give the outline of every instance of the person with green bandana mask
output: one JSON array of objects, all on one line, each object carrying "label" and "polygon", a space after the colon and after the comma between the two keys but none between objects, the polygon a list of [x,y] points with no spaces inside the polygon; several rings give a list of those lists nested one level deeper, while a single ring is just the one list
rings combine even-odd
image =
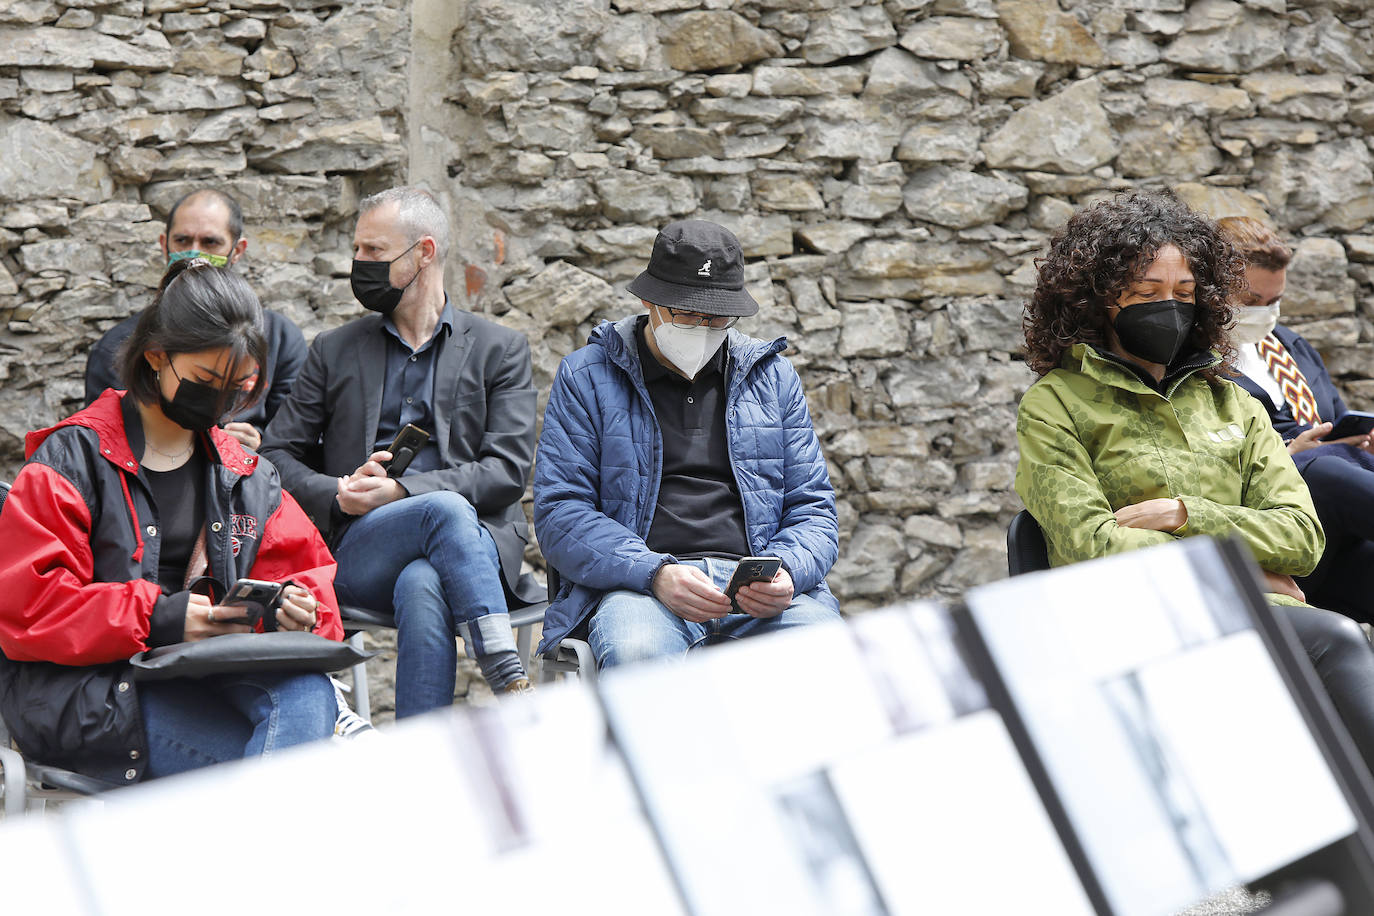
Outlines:
[{"label": "person with green bandana mask", "polygon": [[[159,237],[162,258],[168,266],[184,258],[199,257],[218,267],[234,265],[246,251],[241,210],[235,199],[217,189],[203,188],[186,193],[169,209],[163,233]],[[305,339],[291,320],[276,312],[264,310],[269,349],[266,365],[266,395],[246,411],[233,416],[222,427],[245,447],[256,450],[261,443],[261,433],[289,393],[306,355]],[[110,328],[89,351],[85,379],[85,394],[88,407],[107,388],[124,389],[116,371],[119,348],[132,332],[139,316],[137,312]]]}]

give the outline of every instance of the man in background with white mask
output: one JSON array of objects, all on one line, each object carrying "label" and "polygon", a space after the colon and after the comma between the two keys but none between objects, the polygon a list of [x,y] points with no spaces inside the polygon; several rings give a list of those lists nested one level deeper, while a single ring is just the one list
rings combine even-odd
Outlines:
[{"label": "man in background with white mask", "polygon": [[1250,217],[1227,217],[1217,222],[1246,264],[1246,291],[1238,305],[1232,340],[1237,350],[1235,380],[1265,406],[1274,427],[1280,434],[1308,486],[1328,540],[1322,561],[1310,576],[1297,579],[1310,604],[1344,613],[1362,622],[1374,622],[1374,453],[1369,434],[1324,440],[1348,409],[1315,348],[1293,330],[1278,323],[1281,297],[1286,287],[1286,270],[1293,254],[1269,226]]},{"label": "man in background with white mask", "polygon": [[[569,635],[585,635],[601,668],[650,658],[676,657],[701,644],[838,618],[838,606],[824,579],[838,555],[838,527],[833,491],[797,373],[783,355],[785,337],[767,343],[731,329],[739,318],[753,316],[759,307],[745,288],[741,244],[727,229],[706,221],[681,221],[666,226],[656,237],[648,267],[628,287],[648,312],[596,327],[586,346],[564,359],[554,380],[539,445],[534,483],[534,517],[541,550],[562,584],[544,619],[542,653]],[[743,557],[769,557],[781,560],[775,576],[740,587],[733,603],[724,590]]]}]

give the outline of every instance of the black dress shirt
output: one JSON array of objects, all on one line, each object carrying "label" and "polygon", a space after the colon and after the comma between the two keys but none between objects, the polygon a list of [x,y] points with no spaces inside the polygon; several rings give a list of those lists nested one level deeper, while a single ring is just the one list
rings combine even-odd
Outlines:
[{"label": "black dress shirt", "polygon": [[433,335],[415,351],[405,342],[389,316],[383,318],[382,331],[386,339],[386,362],[382,397],[374,450],[387,449],[404,426],[411,423],[430,434],[431,438],[413,459],[405,473],[431,471],[441,467],[441,460],[435,439],[434,404],[435,368],[439,354],[453,331],[453,307],[447,298]]},{"label": "black dress shirt", "polygon": [[663,439],[663,468],[657,504],[646,544],[653,550],[685,559],[707,556],[739,558],[749,554],[742,502],[729,457],[725,425],[727,348],[723,345],[691,382],[660,364],[645,341],[647,315],[635,330],[642,372]]}]

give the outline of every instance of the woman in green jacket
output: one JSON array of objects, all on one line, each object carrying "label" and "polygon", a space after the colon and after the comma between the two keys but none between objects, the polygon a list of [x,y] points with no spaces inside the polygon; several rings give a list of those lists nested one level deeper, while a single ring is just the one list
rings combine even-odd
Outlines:
[{"label": "woman in green jacket", "polygon": [[1048,255],[1037,262],[1040,278],[1024,319],[1028,365],[1040,375],[1019,405],[1016,490],[1045,533],[1052,565],[1062,565],[1194,535],[1240,535],[1264,572],[1270,603],[1283,608],[1368,764],[1374,765],[1374,653],[1358,625],[1337,613],[1308,607],[1292,577],[1309,573],[1321,557],[1325,538],[1306,486],[1259,403],[1226,377],[1222,369],[1234,295],[1244,267],[1212,222],[1168,194],[1133,192],[1078,212],[1052,241]]}]

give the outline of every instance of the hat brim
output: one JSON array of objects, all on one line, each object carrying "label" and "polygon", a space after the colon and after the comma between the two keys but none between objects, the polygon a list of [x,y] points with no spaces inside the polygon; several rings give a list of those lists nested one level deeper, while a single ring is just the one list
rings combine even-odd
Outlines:
[{"label": "hat brim", "polygon": [[657,278],[645,270],[626,287],[630,293],[657,306],[730,317],[750,317],[758,312],[758,304],[746,289],[723,289],[719,287],[696,286],[673,283]]}]

